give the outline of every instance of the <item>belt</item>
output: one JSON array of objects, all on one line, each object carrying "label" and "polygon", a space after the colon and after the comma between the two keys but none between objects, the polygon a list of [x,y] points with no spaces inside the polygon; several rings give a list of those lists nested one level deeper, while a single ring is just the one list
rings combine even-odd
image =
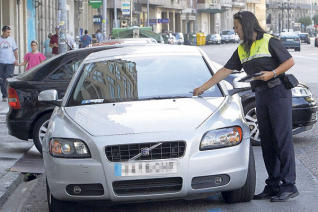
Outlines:
[{"label": "belt", "polygon": [[281,82],[280,78],[276,78],[276,79],[268,81],[265,85],[263,85],[255,87],[255,91],[258,92],[266,90],[270,88],[273,88],[277,86],[282,84],[282,80]]}]

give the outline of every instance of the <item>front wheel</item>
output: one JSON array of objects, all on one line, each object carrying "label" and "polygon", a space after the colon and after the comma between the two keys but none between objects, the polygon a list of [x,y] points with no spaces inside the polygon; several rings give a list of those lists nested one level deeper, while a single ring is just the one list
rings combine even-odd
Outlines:
[{"label": "front wheel", "polygon": [[35,126],[33,130],[33,141],[35,146],[40,153],[42,153],[42,145],[43,139],[46,133],[48,127],[49,121],[51,114],[52,113],[47,113],[39,118],[35,124]]},{"label": "front wheel", "polygon": [[248,201],[252,200],[253,197],[255,192],[256,181],[256,177],[255,164],[253,150],[252,146],[250,146],[249,160],[247,178],[245,183],[243,187],[239,189],[231,191],[222,192],[222,196],[225,202],[228,203],[248,202]]}]

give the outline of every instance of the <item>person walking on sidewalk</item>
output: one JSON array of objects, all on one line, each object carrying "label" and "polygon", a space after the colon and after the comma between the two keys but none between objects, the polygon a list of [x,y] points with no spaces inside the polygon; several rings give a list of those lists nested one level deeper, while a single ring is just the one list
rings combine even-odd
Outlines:
[{"label": "person walking on sidewalk", "polygon": [[4,26],[2,29],[2,34],[0,37],[0,83],[2,96],[2,100],[3,102],[7,101],[7,78],[9,78],[13,76],[14,70],[15,65],[18,65],[18,49],[15,41],[14,38],[10,37],[11,29],[9,26]]},{"label": "person walking on sidewalk", "polygon": [[34,40],[31,43],[32,52],[27,53],[24,57],[24,62],[19,64],[21,66],[25,66],[27,65],[26,71],[27,71],[36,66],[46,59],[46,58],[42,53],[38,51],[38,42]]},{"label": "person walking on sidewalk", "polygon": [[91,44],[92,40],[92,39],[88,34],[88,30],[86,30],[83,32],[86,34],[81,37],[81,48],[83,48],[87,47]]},{"label": "person walking on sidewalk", "polygon": [[279,40],[266,33],[260,26],[254,14],[247,11],[244,11],[234,14],[234,30],[240,36],[241,43],[224,67],[218,70],[213,77],[201,86],[194,89],[193,95],[199,95],[214,85],[228,76],[234,70],[241,70],[243,67],[248,76],[258,73],[262,75],[255,77],[251,84],[251,88],[255,92],[257,117],[261,141],[261,146],[265,165],[268,175],[265,188],[261,193],[254,196],[254,200],[269,199],[273,202],[281,202],[297,196],[299,194],[295,184],[296,177],[294,148],[292,138],[292,97],[291,90],[286,88],[284,82],[285,74],[294,64],[293,58]]},{"label": "person walking on sidewalk", "polygon": [[55,28],[56,34],[52,35],[50,41],[50,46],[52,49],[52,53],[53,57],[54,55],[58,55],[59,53],[59,48],[58,48],[59,46],[58,41],[59,37],[58,32],[59,34],[59,27],[57,27]]},{"label": "person walking on sidewalk", "polygon": [[44,54],[47,59],[49,59],[52,55],[52,48],[50,46],[50,42],[52,35],[50,32],[48,35],[48,37],[44,42]]}]

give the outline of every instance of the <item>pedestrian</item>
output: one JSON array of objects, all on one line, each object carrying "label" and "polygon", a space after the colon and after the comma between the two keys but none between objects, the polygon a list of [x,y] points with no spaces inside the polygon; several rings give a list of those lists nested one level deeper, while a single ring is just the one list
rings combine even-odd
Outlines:
[{"label": "pedestrian", "polygon": [[105,39],[104,40],[104,35],[102,33],[100,29],[99,28],[96,32],[95,36],[97,40],[98,43],[102,43]]},{"label": "pedestrian", "polygon": [[194,89],[193,95],[199,95],[229,75],[234,70],[241,70],[243,67],[248,76],[257,73],[262,73],[262,75],[254,78],[251,82],[251,88],[255,92],[257,117],[260,134],[263,157],[268,176],[264,190],[259,194],[254,196],[254,199],[269,199],[273,202],[285,201],[291,198],[295,197],[299,194],[295,185],[296,176],[294,148],[292,138],[292,99],[291,90],[286,88],[282,80],[286,77],[285,72],[291,68],[294,64],[293,58],[279,40],[266,33],[260,26],[254,14],[247,11],[242,11],[234,14],[234,30],[240,36],[241,43],[223,68],[219,69],[213,76],[213,77],[201,86]]},{"label": "pedestrian", "polygon": [[7,78],[9,78],[13,76],[15,65],[18,65],[18,49],[15,41],[14,38],[10,37],[11,29],[9,26],[3,26],[2,29],[2,34],[0,37],[0,79],[1,77],[0,84],[2,96],[2,101],[5,102],[7,101]]},{"label": "pedestrian", "polygon": [[81,48],[84,48],[90,45],[92,41],[92,39],[88,34],[88,30],[85,30],[84,32],[85,36],[84,34],[81,38]]},{"label": "pedestrian", "polygon": [[53,56],[59,54],[59,47],[58,49],[59,45],[58,43],[59,35],[59,29],[58,25],[55,29],[56,34],[52,35],[50,41],[50,46],[52,49],[52,54]]},{"label": "pedestrian", "polygon": [[44,48],[44,54],[47,59],[51,57],[52,55],[52,48],[50,46],[50,42],[52,35],[52,33],[50,33],[49,32],[48,37],[44,42],[44,46],[43,44]]},{"label": "pedestrian", "polygon": [[31,45],[32,51],[28,53],[24,56],[24,62],[19,64],[21,66],[25,66],[27,65],[26,71],[27,71],[36,66],[46,59],[46,58],[42,53],[38,51],[38,42],[34,40],[31,43]]}]

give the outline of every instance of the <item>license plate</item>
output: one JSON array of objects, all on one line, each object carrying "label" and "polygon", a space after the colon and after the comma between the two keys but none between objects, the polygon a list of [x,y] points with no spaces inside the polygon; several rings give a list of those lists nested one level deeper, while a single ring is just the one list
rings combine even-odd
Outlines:
[{"label": "license plate", "polygon": [[147,162],[147,161],[119,163],[116,163],[114,167],[115,175],[116,176],[138,176],[159,175],[157,174],[162,175],[166,174],[177,173],[178,168],[177,165],[177,161],[172,160],[174,161],[168,160],[170,161],[151,161]]}]

